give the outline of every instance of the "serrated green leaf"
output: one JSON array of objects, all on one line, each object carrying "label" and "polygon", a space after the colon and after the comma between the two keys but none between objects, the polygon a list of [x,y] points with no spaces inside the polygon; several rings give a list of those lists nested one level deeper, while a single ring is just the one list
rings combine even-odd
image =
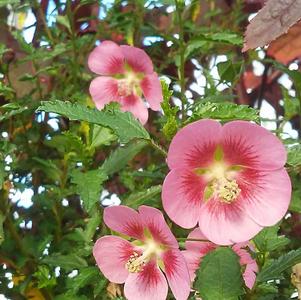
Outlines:
[{"label": "serrated green leaf", "polygon": [[111,175],[117,172],[126,166],[129,161],[131,160],[146,146],[147,142],[144,140],[134,140],[123,147],[119,147],[106,159],[101,168],[106,174],[110,176]]},{"label": "serrated green leaf", "polygon": [[97,227],[100,225],[101,221],[101,216],[98,210],[95,210],[92,215],[90,219],[88,220],[85,231],[84,230],[84,235],[86,242],[90,242],[92,239],[95,233]]},{"label": "serrated green leaf", "polygon": [[60,24],[67,28],[69,32],[71,32],[71,28],[69,20],[67,15],[59,15],[56,17],[56,21]]},{"label": "serrated green leaf", "polygon": [[50,266],[56,267],[58,266],[66,270],[66,271],[70,271],[74,269],[79,269],[83,267],[87,267],[87,263],[84,259],[80,257],[75,254],[71,253],[67,255],[63,255],[59,253],[54,253],[54,254],[47,256],[42,259],[42,262]]},{"label": "serrated green leaf", "polygon": [[107,179],[107,175],[101,169],[93,170],[84,173],[77,169],[71,173],[72,178],[72,182],[77,185],[77,191],[83,201],[85,209],[89,212],[100,199],[101,184]]},{"label": "serrated green leaf", "polygon": [[37,279],[38,283],[38,287],[39,289],[47,287],[51,287],[56,285],[56,278],[50,274],[50,271],[48,267],[44,265],[40,266],[38,266],[38,270],[33,274],[36,279]]},{"label": "serrated green leaf", "polygon": [[197,120],[207,118],[221,120],[221,121],[242,120],[252,121],[259,122],[259,114],[258,110],[252,108],[246,105],[239,105],[232,103],[218,103],[204,102],[206,103],[201,103],[195,106],[192,116],[188,119],[187,123],[193,122]]},{"label": "serrated green leaf", "polygon": [[141,124],[135,119],[131,113],[127,112],[122,112],[115,108],[106,110],[98,111],[98,110],[89,108],[83,105],[77,103],[73,104],[69,102],[57,101],[53,101],[41,102],[41,106],[37,109],[40,111],[52,112],[63,115],[67,117],[71,120],[79,120],[88,122],[111,128],[119,137],[121,143],[126,143],[135,138],[146,139],[151,139],[148,133]]},{"label": "serrated green leaf", "polygon": [[[131,194],[130,196],[125,199],[124,204],[125,204],[133,208],[136,208],[143,204],[158,207],[158,205],[161,202],[157,200],[157,196],[160,195],[162,189],[162,185],[157,185],[149,188],[144,191]],[[157,206],[156,204],[157,201]]]},{"label": "serrated green leaf", "polygon": [[260,273],[257,276],[256,281],[259,282],[266,282],[266,281],[279,278],[284,271],[296,264],[301,262],[301,247],[300,249],[294,250],[291,251],[281,256],[262,269]]},{"label": "serrated green leaf", "polygon": [[223,31],[224,32],[211,33],[205,34],[206,39],[208,40],[221,42],[229,44],[237,45],[239,46],[243,45],[243,40],[242,36],[238,35],[238,34],[233,32],[229,32]]},{"label": "serrated green leaf", "polygon": [[257,234],[253,240],[257,248],[262,252],[268,252],[273,251],[290,243],[290,240],[284,236],[280,236],[278,235],[279,227],[278,225],[274,225],[276,226],[268,227],[264,228],[259,234]]},{"label": "serrated green leaf", "polygon": [[195,285],[196,290],[199,291],[203,300],[231,300],[238,299],[238,296],[244,294],[242,277],[241,273],[241,269],[238,256],[230,248],[220,247],[206,255],[203,259],[197,273],[197,277]]}]

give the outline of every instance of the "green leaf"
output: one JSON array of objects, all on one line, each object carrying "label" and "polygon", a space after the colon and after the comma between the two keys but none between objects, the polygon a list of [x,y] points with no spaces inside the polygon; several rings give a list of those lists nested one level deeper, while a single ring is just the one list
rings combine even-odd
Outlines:
[{"label": "green leaf", "polygon": [[162,194],[161,193],[162,187],[161,185],[157,185],[149,188],[144,191],[131,194],[130,196],[125,199],[124,204],[125,204],[133,208],[136,208],[141,205],[144,204],[153,206],[158,207],[158,203],[160,204],[160,198],[158,202],[158,195]]},{"label": "green leaf", "polygon": [[300,103],[298,99],[290,96],[287,89],[283,88],[282,89],[283,98],[284,102],[284,106],[285,118],[286,120],[290,120],[293,117],[299,113],[300,109]]},{"label": "green leaf", "polygon": [[187,123],[193,122],[197,120],[207,118],[221,120],[221,121],[242,120],[252,121],[259,122],[259,114],[258,110],[256,110],[246,105],[239,105],[232,103],[216,103],[207,102],[203,103],[200,103],[196,105],[192,116],[188,119]]},{"label": "green leaf", "polygon": [[44,265],[40,265],[42,266],[38,266],[38,270],[33,274],[34,276],[38,281],[38,287],[39,289],[47,287],[51,287],[56,285],[56,278],[50,274],[50,271],[48,267]]},{"label": "green leaf", "polygon": [[161,81],[162,90],[163,96],[163,101],[161,104],[162,110],[163,110],[166,121],[163,127],[163,132],[166,137],[170,140],[176,133],[178,128],[177,119],[176,115],[177,117],[178,107],[176,106],[172,107],[170,103],[170,99],[173,93],[169,88],[167,83],[165,81]]},{"label": "green leaf", "polygon": [[209,40],[221,42],[229,44],[237,45],[239,46],[243,45],[243,40],[242,36],[237,34],[238,33],[222,31],[224,32],[210,33],[206,34],[205,36],[207,40]]},{"label": "green leaf", "polygon": [[233,63],[233,62],[229,60],[227,61],[218,63],[217,66],[218,71],[221,81],[233,82],[239,73],[241,66],[241,64],[239,63]]},{"label": "green leaf", "polygon": [[101,216],[98,210],[94,210],[92,215],[90,219],[88,220],[85,231],[84,232],[84,237],[86,242],[91,242],[92,239],[98,226],[100,225],[102,218],[101,220]]},{"label": "green leaf", "polygon": [[54,254],[47,256],[42,259],[42,263],[55,267],[58,266],[66,270],[66,271],[70,271],[74,269],[79,269],[83,267],[87,267],[87,263],[84,259],[80,257],[75,254],[71,253],[67,255],[63,255],[59,253],[54,253]]},{"label": "green leaf", "polygon": [[102,145],[109,145],[114,141],[115,141],[117,137],[115,136],[109,128],[101,126],[94,124],[92,131],[91,143],[90,146],[94,148],[98,147]]},{"label": "green leaf", "polygon": [[0,246],[4,240],[4,234],[3,225],[5,218],[5,217],[0,211]]},{"label": "green leaf", "polygon": [[196,290],[199,291],[203,300],[230,300],[238,299],[238,296],[244,294],[243,286],[243,282],[241,274],[241,269],[238,256],[235,254],[231,248],[221,247],[207,254],[203,259],[200,267],[197,273],[197,278],[195,286]]},{"label": "green leaf", "polygon": [[265,282],[269,280],[276,279],[278,279],[284,271],[290,268],[296,264],[301,262],[301,247],[300,249],[294,250],[291,251],[281,256],[268,265],[263,268],[256,278],[257,282]]},{"label": "green leaf", "polygon": [[145,140],[133,140],[133,141],[122,147],[122,146],[119,147],[106,159],[101,168],[106,174],[110,176],[111,175],[119,171],[125,167],[129,161],[133,159],[141,150],[141,149],[145,147],[147,143]]},{"label": "green leaf", "polygon": [[0,154],[0,190],[2,189],[2,185],[3,185],[6,174],[5,171],[5,163],[2,156]]},{"label": "green leaf", "polygon": [[262,252],[268,252],[273,251],[290,243],[290,240],[284,236],[278,236],[279,227],[280,226],[276,225],[274,226],[265,228],[258,234],[256,236],[253,240],[257,248]]},{"label": "green leaf", "polygon": [[71,173],[72,178],[72,182],[77,185],[77,191],[83,201],[85,209],[89,212],[100,199],[101,184],[107,179],[107,175],[101,169],[93,170],[84,173],[77,169]]},{"label": "green leaf", "polygon": [[121,143],[126,143],[135,138],[146,139],[150,139],[148,132],[144,128],[139,121],[137,121],[131,113],[127,112],[122,112],[114,107],[105,110],[99,111],[95,109],[92,109],[78,103],[74,104],[69,102],[65,102],[56,100],[56,101],[41,102],[41,106],[37,109],[40,111],[52,112],[63,115],[67,117],[71,120],[78,120],[85,121],[96,124],[111,128],[119,137]]},{"label": "green leaf", "polygon": [[70,33],[71,33],[71,28],[69,20],[67,15],[59,15],[56,17],[56,21],[60,24],[67,28]]},{"label": "green leaf", "polygon": [[288,155],[287,160],[287,164],[292,166],[296,166],[301,165],[301,145],[300,144],[292,146],[287,149]]},{"label": "green leaf", "polygon": [[68,283],[73,293],[76,294],[79,289],[86,286],[87,285],[96,278],[99,279],[99,269],[95,267],[89,267],[85,268],[82,268],[77,276],[71,279]]}]

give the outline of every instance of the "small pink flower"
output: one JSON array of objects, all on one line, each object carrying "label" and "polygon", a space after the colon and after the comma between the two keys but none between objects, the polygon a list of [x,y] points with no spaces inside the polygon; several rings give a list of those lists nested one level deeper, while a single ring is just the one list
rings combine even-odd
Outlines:
[{"label": "small pink flower", "polygon": [[284,167],[286,160],[286,151],[280,140],[264,128],[246,121],[233,121],[222,126],[219,122],[212,120],[200,120],[185,127],[176,134],[171,143],[168,154],[167,163],[171,170],[165,179],[162,193],[163,207],[173,221],[184,228],[192,228],[199,224],[200,229],[208,240],[220,245],[228,245],[249,240],[253,237],[264,227],[276,224],[285,214],[289,205],[291,193],[291,184],[290,179]]},{"label": "small pink flower", "polygon": [[98,239],[93,249],[93,254],[100,269],[106,278],[115,283],[125,283],[124,288],[125,297],[129,300],[165,300],[168,292],[167,280],[174,295],[177,300],[186,300],[190,292],[190,281],[189,272],[184,257],[179,249],[178,243],[167,225],[161,212],[154,208],[146,206],[140,206],[138,212],[126,206],[115,206],[104,209],[104,221],[109,228],[131,238],[131,241],[115,236],[105,236]]},{"label": "small pink flower", "polygon": [[141,98],[142,92],[148,103],[151,109],[156,111],[160,110],[160,102],[162,102],[162,91],[159,79],[157,75],[154,71],[152,62],[148,55],[141,49],[135,47],[124,45],[120,46],[111,41],[104,41],[92,51],[88,59],[88,65],[91,71],[101,76],[94,79],[90,85],[90,94],[98,109],[102,109],[107,103],[114,101],[120,103],[122,111],[128,111],[132,112],[134,116],[138,118],[142,124],[145,124],[148,118],[148,111],[144,103]]},{"label": "small pink flower", "polygon": [[[209,241],[208,242],[198,241],[191,241],[187,240],[185,243],[186,250],[182,251],[187,263],[189,269],[191,280],[194,281],[196,274],[196,270],[199,269],[202,258],[208,253],[219,246]],[[232,248],[240,258],[240,264],[244,270],[243,277],[246,285],[250,290],[253,287],[256,279],[256,274],[258,271],[258,267],[255,259],[253,259],[248,251],[246,250],[247,248],[251,249],[249,242],[244,243],[239,243],[232,246]],[[206,237],[202,233],[198,227],[189,234],[188,239],[194,239],[206,240]]]}]

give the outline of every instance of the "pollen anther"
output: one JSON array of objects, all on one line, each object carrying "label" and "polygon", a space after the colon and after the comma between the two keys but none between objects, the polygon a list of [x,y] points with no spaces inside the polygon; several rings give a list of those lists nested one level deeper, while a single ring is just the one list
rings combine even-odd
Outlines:
[{"label": "pollen anther", "polygon": [[125,266],[127,270],[131,273],[137,273],[142,271],[145,264],[145,262],[137,252],[134,252],[130,257]]},{"label": "pollen anther", "polygon": [[214,183],[214,189],[216,189],[218,195],[221,202],[228,203],[228,204],[233,202],[239,195],[241,191],[236,181],[237,180],[230,180],[224,179]]}]

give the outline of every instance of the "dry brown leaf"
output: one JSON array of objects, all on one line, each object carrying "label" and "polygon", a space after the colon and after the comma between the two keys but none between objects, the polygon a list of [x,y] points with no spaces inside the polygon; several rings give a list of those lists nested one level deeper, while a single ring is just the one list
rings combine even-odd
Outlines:
[{"label": "dry brown leaf", "polygon": [[288,31],[288,29],[301,19],[301,0],[268,0],[266,4],[251,21],[247,28],[245,35],[245,42],[244,47],[242,51],[244,52],[249,49],[253,49],[259,47],[265,46],[275,39]]},{"label": "dry brown leaf", "polygon": [[288,32],[277,39],[270,44],[267,51],[267,54],[282,63],[286,64],[301,56],[301,20],[296,24],[290,28]]}]

